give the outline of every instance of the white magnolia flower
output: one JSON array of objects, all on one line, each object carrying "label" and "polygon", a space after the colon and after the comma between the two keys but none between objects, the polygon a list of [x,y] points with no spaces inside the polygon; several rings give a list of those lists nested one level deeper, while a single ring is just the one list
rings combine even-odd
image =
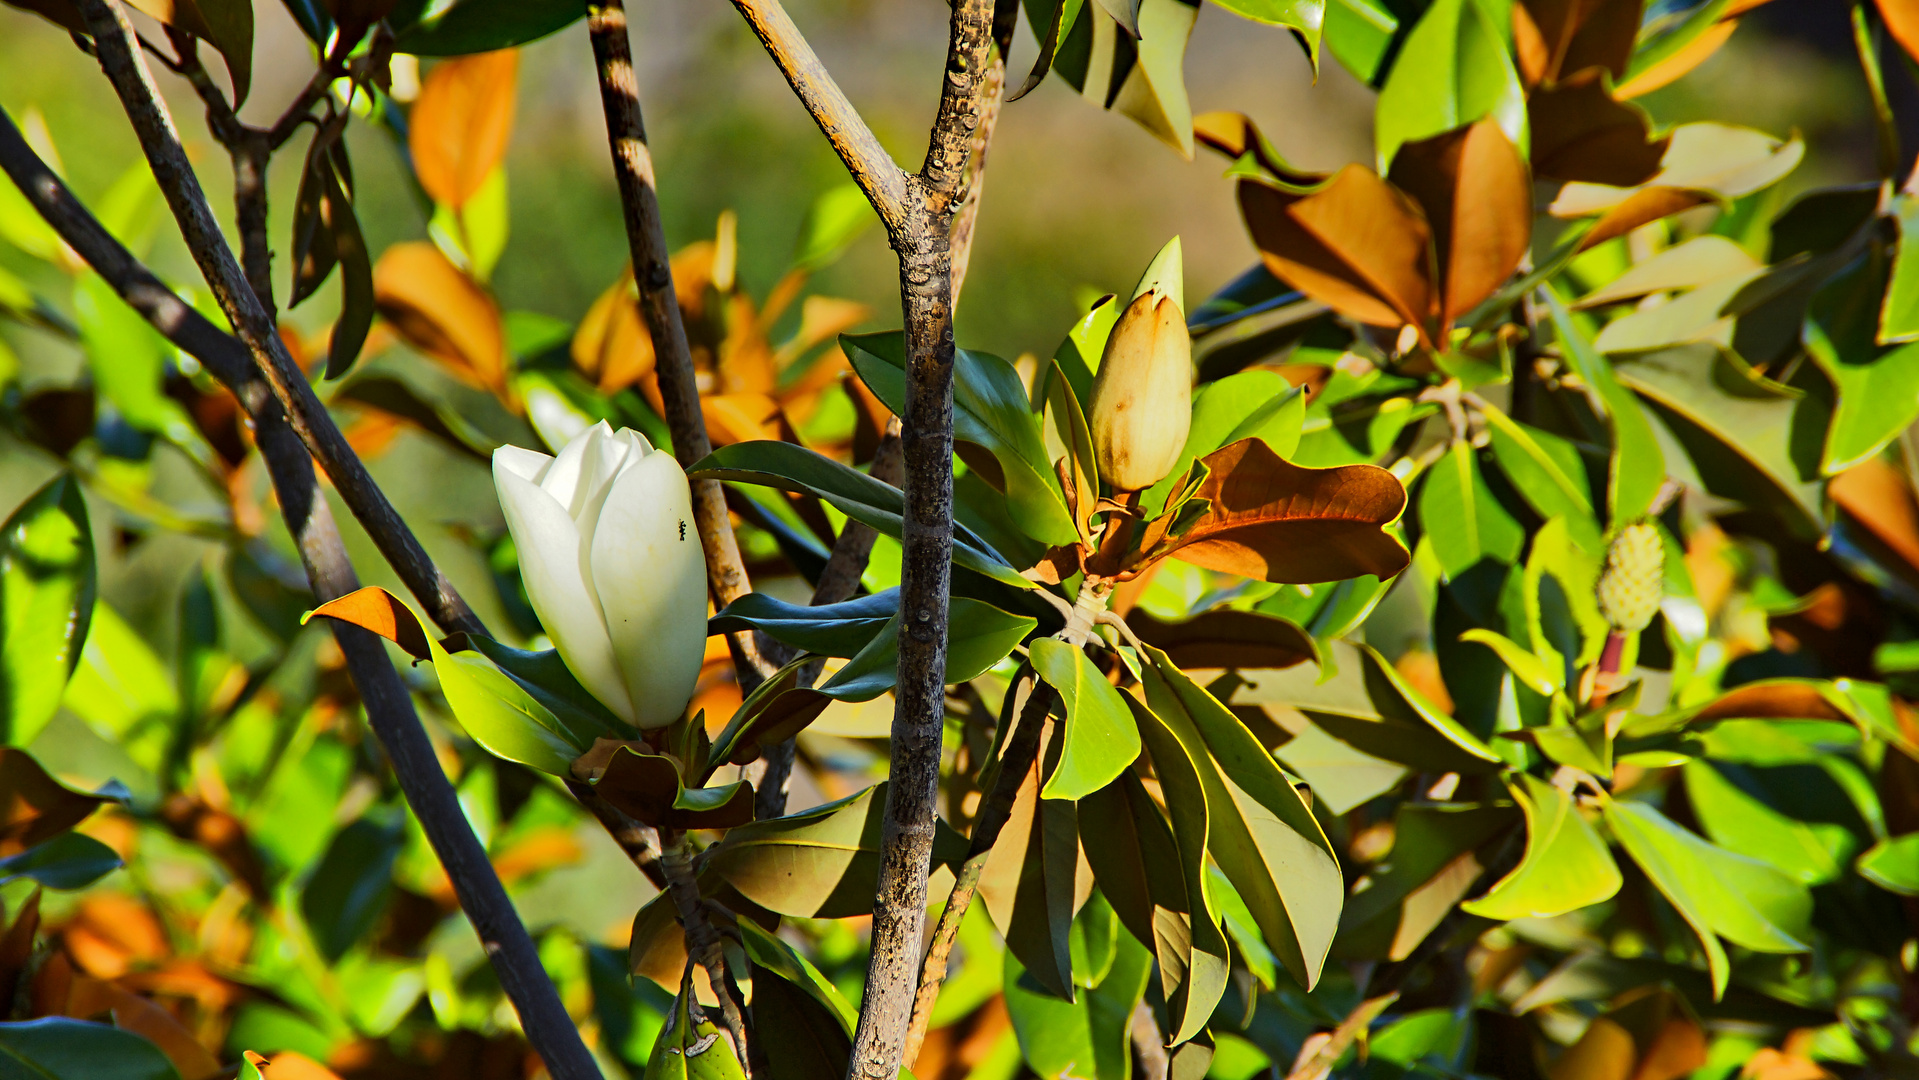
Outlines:
[{"label": "white magnolia flower", "polygon": [[692,694],[704,654],[707,603],[706,568],[691,509],[688,480],[675,460],[629,428],[615,432],[603,421],[573,437],[556,457],[512,446],[498,447],[493,456],[494,479],[531,603],[564,662],[581,684],[617,715],[643,729],[665,726],[680,716]]}]

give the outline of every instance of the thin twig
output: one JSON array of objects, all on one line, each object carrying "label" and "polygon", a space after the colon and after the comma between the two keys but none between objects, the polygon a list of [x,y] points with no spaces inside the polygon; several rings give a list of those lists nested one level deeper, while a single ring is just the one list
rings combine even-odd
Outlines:
[{"label": "thin twig", "polygon": [[667,882],[667,890],[683,927],[688,953],[704,969],[720,1003],[723,1019],[738,1057],[749,1080],[751,1076],[749,1044],[737,988],[728,972],[720,937],[707,915],[693,866],[693,851],[685,833],[678,830],[662,829],[661,842],[662,846],[661,861]]},{"label": "thin twig", "polygon": [[777,0],[734,0],[734,4],[781,70],[793,90],[877,212],[891,236],[908,226],[910,196],[906,177],[848,99]]},{"label": "thin twig", "polygon": [[[932,936],[932,943],[922,963],[902,1059],[909,1063],[918,1058],[963,920],[974,897],[985,866],[1016,801],[1021,786],[1036,760],[1047,715],[1057,700],[1057,691],[1039,679],[1028,667],[1007,696],[1007,712],[1009,719],[1017,704],[1018,719],[999,762],[992,788],[982,804],[969,843],[968,856],[960,868]],[[1017,701],[1023,689],[1025,701]]]},{"label": "thin twig", "polygon": [[[673,282],[632,57],[623,0],[601,0],[589,8],[588,24],[641,311],[655,349],[658,379],[677,461],[687,469],[711,452],[692,359]],[[709,587],[715,606],[721,608],[751,589],[718,480],[696,480],[691,483],[695,522],[705,555]],[[748,693],[780,666],[764,657],[753,633],[742,631],[728,636],[742,690]]]},{"label": "thin twig", "polygon": [[448,632],[485,633],[485,629],[437,567],[365,469],[291,357],[224,238],[182,146],[176,128],[137,49],[135,34],[115,0],[79,0],[81,11],[94,35],[96,57],[122,102],[160,188],[211,291],[286,412],[289,423],[326,472],[350,509],[433,620]]},{"label": "thin twig", "polygon": [[[213,375],[227,385],[249,414],[289,529],[296,542],[316,597],[323,601],[352,591],[358,584],[308,456],[242,344],[224,333],[176,296],[101,226],[25,142],[10,117],[0,110],[0,166],[64,241],[134,309],[172,342],[198,358]],[[406,797],[444,868],[535,1048],[556,1078],[596,1080],[600,1075],[543,969],[537,952],[461,808],[413,708],[411,696],[390,663],[383,645],[367,631],[335,622],[334,631],[374,731],[388,755]]]}]

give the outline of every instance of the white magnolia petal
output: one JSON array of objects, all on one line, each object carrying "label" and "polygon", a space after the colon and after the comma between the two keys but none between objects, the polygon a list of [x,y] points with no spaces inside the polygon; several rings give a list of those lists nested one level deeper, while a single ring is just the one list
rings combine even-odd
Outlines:
[{"label": "white magnolia petal", "polygon": [[601,421],[563,447],[539,483],[541,487],[564,507],[570,517],[577,517],[583,476],[591,467],[589,463],[597,458],[599,442],[611,435],[611,428],[605,421]]},{"label": "white magnolia petal", "polygon": [[635,713],[601,614],[597,593],[589,587],[581,562],[582,538],[571,517],[556,499],[540,487],[504,468],[495,468],[495,483],[507,524],[518,552],[522,577],[532,606],[567,666],[581,684],[613,712],[631,723]]},{"label": "white magnolia petal", "polygon": [[531,483],[538,484],[545,472],[555,459],[551,455],[512,445],[502,445],[493,452],[492,460],[495,470],[503,469]]},{"label": "white magnolia petal", "polygon": [[684,473],[669,454],[655,452],[621,472],[601,509],[592,544],[592,579],[606,617],[607,630],[635,709],[634,722],[643,729],[663,726],[680,717],[692,695],[704,655],[706,608],[706,566],[692,515],[689,488]]}]

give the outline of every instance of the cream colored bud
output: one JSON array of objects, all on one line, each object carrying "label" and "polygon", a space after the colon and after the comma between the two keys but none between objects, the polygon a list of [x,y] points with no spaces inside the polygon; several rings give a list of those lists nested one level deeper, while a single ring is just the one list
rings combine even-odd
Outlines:
[{"label": "cream colored bud", "polygon": [[1663,596],[1664,576],[1664,546],[1658,531],[1650,523],[1642,521],[1624,527],[1608,545],[1604,567],[1597,581],[1596,594],[1601,614],[1615,630],[1626,634],[1644,630],[1658,613]]},{"label": "cream colored bud", "polygon": [[1119,491],[1146,489],[1172,471],[1184,446],[1190,429],[1192,373],[1191,342],[1179,304],[1172,298],[1151,290],[1137,297],[1121,316],[1109,336],[1091,394],[1089,423],[1101,477]]}]

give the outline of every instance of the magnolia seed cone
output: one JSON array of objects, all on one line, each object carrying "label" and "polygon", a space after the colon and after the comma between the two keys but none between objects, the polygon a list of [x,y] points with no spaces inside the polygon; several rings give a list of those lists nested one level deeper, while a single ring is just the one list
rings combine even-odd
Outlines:
[{"label": "magnolia seed cone", "polygon": [[1608,546],[1605,565],[1597,582],[1597,600],[1602,615],[1615,630],[1626,634],[1644,630],[1658,612],[1663,593],[1664,547],[1657,530],[1649,522],[1637,522],[1621,530]]},{"label": "magnolia seed cone", "polygon": [[1117,491],[1146,489],[1172,471],[1185,444],[1191,423],[1192,345],[1180,306],[1172,299],[1150,291],[1135,299],[1121,316],[1108,339],[1091,394],[1089,422],[1100,475]]}]

